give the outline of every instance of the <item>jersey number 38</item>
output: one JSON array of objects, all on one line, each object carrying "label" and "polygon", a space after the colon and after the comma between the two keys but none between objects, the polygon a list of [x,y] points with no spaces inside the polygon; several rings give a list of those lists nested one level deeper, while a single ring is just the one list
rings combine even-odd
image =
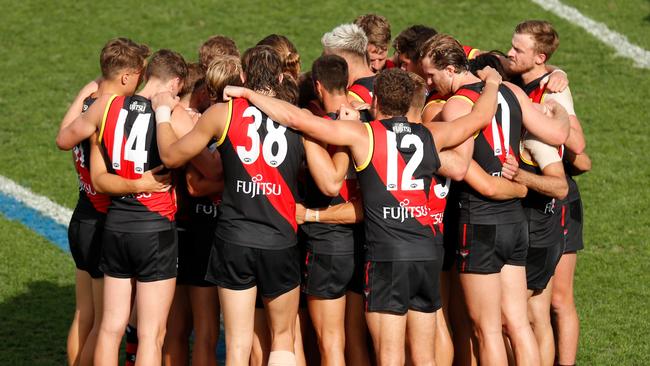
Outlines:
[{"label": "jersey number 38", "polygon": [[262,124],[263,116],[261,112],[255,107],[249,106],[243,113],[242,117],[253,117],[253,123],[248,124],[247,135],[251,142],[249,149],[244,146],[237,146],[236,151],[241,161],[245,164],[252,164],[256,162],[260,154],[260,142],[262,146],[261,151],[264,160],[270,167],[276,167],[280,165],[286,157],[288,148],[285,134],[286,128],[276,123],[268,117],[266,117],[266,129],[267,133],[262,144],[259,132],[258,131]]}]

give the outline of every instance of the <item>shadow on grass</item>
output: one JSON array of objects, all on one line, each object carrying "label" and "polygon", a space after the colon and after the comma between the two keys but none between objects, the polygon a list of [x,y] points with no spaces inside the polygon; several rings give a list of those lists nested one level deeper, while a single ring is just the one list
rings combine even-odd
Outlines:
[{"label": "shadow on grass", "polygon": [[43,281],[29,283],[26,292],[7,300],[0,304],[0,365],[66,365],[66,342],[67,334],[74,310],[74,285],[61,286],[54,283]]}]

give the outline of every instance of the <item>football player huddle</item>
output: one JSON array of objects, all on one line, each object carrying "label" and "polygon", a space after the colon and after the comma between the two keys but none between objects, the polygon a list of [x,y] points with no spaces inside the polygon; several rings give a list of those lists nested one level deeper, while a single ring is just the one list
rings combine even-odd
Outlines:
[{"label": "football player huddle", "polygon": [[121,341],[126,332],[126,365],[217,365],[216,350],[221,326],[225,330],[225,365],[575,365],[580,325],[573,299],[573,279],[578,251],[582,249],[582,203],[574,176],[592,169],[565,72],[548,62],[559,45],[559,36],[548,21],[528,20],[516,25],[506,52],[480,50],[426,25],[411,25],[392,38],[390,24],[385,17],[370,13],[322,34],[322,53],[304,73],[296,47],[283,35],[271,34],[241,54],[233,39],[217,34],[203,43],[193,64],[169,48],[156,51],[127,38],[110,39],[100,52],[101,76],[82,87],[62,120],[56,142],[61,150],[72,150],[79,181],[79,198],[69,228],[70,249],[76,264],[76,309],[67,344],[69,365],[117,365]]}]

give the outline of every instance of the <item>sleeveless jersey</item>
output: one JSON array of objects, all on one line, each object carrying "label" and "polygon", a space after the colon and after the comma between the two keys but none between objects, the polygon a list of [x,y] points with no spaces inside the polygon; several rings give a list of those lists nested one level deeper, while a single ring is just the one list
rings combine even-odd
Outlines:
[{"label": "sleeveless jersey", "polygon": [[471,60],[478,56],[478,55],[480,51],[477,49],[470,46],[464,45],[463,46],[463,50],[468,60]]},{"label": "sleeveless jersey", "polygon": [[367,249],[367,259],[374,261],[393,261],[408,260],[415,261],[432,260],[438,257],[438,249],[434,243],[431,212],[429,205],[429,196],[433,173],[441,166],[431,133],[421,124],[409,123],[403,116],[389,119],[373,121],[365,126],[369,131],[371,155],[369,161],[357,168],[364,206],[364,220]]},{"label": "sleeveless jersey", "polygon": [[[75,169],[78,177],[79,189],[79,197],[73,213],[73,218],[77,220],[95,220],[99,218],[104,218],[110,204],[110,196],[96,192],[91,180],[90,169],[90,142],[88,138],[73,148],[73,154]],[[94,103],[97,98],[87,97],[83,103],[83,113]]]},{"label": "sleeveless jersey", "polygon": [[[518,159],[523,124],[521,107],[516,97],[508,87],[503,84],[499,86],[497,111],[490,124],[475,134],[473,158],[489,175],[500,176],[503,163],[508,153]],[[512,199],[500,201],[492,200],[483,196],[464,182],[458,185],[460,190],[459,198],[460,212],[459,223],[482,224],[502,224],[522,222],[525,218],[520,199]],[[463,86],[450,98],[464,98],[473,104],[479,97],[484,84],[480,82]]]},{"label": "sleeveless jersey", "polygon": [[367,77],[361,78],[354,81],[348,88],[348,94],[352,96],[359,101],[365,103],[371,104],[373,96],[375,75]]},{"label": "sleeveless jersey", "polygon": [[217,227],[217,237],[225,242],[243,246],[265,249],[281,249],[295,246],[297,225],[295,217],[295,204],[298,193],[297,184],[299,170],[304,158],[304,149],[300,134],[273,121],[256,107],[245,99],[237,98],[228,103],[229,113],[227,125],[217,144],[223,162],[224,174],[224,189],[220,215]]},{"label": "sleeveless jersey", "polygon": [[444,230],[444,225],[443,223],[445,210],[447,205],[447,197],[448,197],[451,185],[451,179],[434,173],[429,195],[429,204],[430,214],[432,218],[432,223],[434,231],[436,244],[442,245],[443,234]]},{"label": "sleeveless jersey", "polygon": [[[138,95],[132,96],[113,96],[107,104],[100,132],[99,139],[108,165],[109,171],[127,179],[139,179],[145,172],[162,164],[158,151],[156,135],[156,122],[150,100]],[[167,192],[153,193],[136,193],[112,197],[105,225],[106,229],[121,232],[151,232],[168,230],[172,228],[176,209],[176,202],[174,189]]]},{"label": "sleeveless jersey", "polygon": [[[314,253],[333,255],[348,254],[354,253],[354,233],[355,225],[333,224],[314,222],[310,222],[301,225],[302,230],[306,236],[306,242],[308,249]],[[359,197],[359,192],[356,174],[351,163],[351,165],[341,189],[336,197],[330,197],[323,194],[310,174],[307,174],[305,192],[305,206],[309,208],[319,208],[337,205]],[[335,120],[339,117],[333,113],[329,113],[323,118],[331,120]],[[336,152],[337,146],[329,145],[328,150],[331,156]]]}]

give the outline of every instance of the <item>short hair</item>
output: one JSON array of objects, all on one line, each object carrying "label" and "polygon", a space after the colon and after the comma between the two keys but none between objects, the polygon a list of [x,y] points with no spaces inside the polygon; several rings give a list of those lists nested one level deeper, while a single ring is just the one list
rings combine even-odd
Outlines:
[{"label": "short hair", "polygon": [[550,59],[550,58],[559,46],[559,36],[550,22],[539,20],[529,20],[518,24],[515,29],[515,33],[520,34],[527,34],[532,36],[535,44],[534,48],[535,52],[546,55],[546,60]]},{"label": "short hair", "polygon": [[384,49],[388,48],[391,38],[391,31],[390,24],[386,18],[380,15],[374,14],[368,14],[357,17],[354,21],[354,23],[363,29],[368,39],[368,43]]},{"label": "short hair", "polygon": [[413,83],[414,87],[413,97],[410,103],[410,106],[419,110],[423,110],[426,100],[428,91],[427,87],[426,82],[421,76],[412,72],[408,72],[409,77]]},{"label": "short hair", "polygon": [[296,105],[299,100],[299,89],[297,81],[290,75],[283,73],[283,78],[278,89],[276,94],[276,98],[280,99],[292,104]]},{"label": "short hair", "polygon": [[272,47],[279,55],[283,65],[283,72],[288,74],[295,79],[297,79],[300,72],[300,56],[294,44],[284,35],[272,34],[259,41],[256,45],[266,45]]},{"label": "short hair", "polygon": [[345,52],[351,53],[366,59],[368,39],[362,28],[355,24],[343,24],[334,28],[331,32],[325,33],[321,39],[321,43],[325,49],[339,50]]},{"label": "short hair", "polygon": [[419,61],[421,54],[421,47],[426,41],[438,33],[434,28],[422,25],[414,25],[402,31],[393,41],[393,46],[398,53],[405,54],[407,58],[413,62]]},{"label": "short hair", "polygon": [[179,93],[179,96],[182,96],[190,94],[198,87],[204,83],[205,71],[199,63],[195,62],[187,65],[188,72],[183,84],[183,87]]},{"label": "short hair", "polygon": [[100,57],[100,64],[102,76],[107,79],[115,77],[120,71],[125,69],[142,70],[145,64],[145,61],[151,53],[149,47],[143,44],[139,44],[127,38],[115,38],[108,41],[101,50]]},{"label": "short hair", "polygon": [[240,57],[240,53],[235,43],[231,38],[221,35],[212,36],[202,44],[199,50],[199,61],[204,68],[207,69],[211,62],[216,56],[223,55],[230,55]]},{"label": "short hair", "polygon": [[188,67],[182,55],[174,51],[167,49],[160,49],[152,55],[147,66],[145,76],[147,81],[153,78],[157,78],[163,81],[167,81],[177,77],[184,82],[188,74]]},{"label": "short hair", "polygon": [[277,93],[281,84],[279,78],[282,73],[282,63],[280,57],[274,49],[269,46],[262,45],[253,47],[246,50],[242,57],[242,69],[246,78],[245,85],[249,88],[258,91],[269,91]]},{"label": "short hair", "polygon": [[223,102],[223,91],[227,85],[232,85],[241,86],[242,84],[240,75],[242,71],[241,62],[239,58],[233,55],[217,55],[210,64],[206,73],[206,85],[210,98],[217,102]]},{"label": "short hair", "polygon": [[314,85],[318,80],[329,93],[337,92],[345,93],[347,88],[348,78],[348,67],[346,61],[342,57],[335,55],[322,55],[313,62],[311,71],[311,75]]},{"label": "short hair", "polygon": [[311,75],[311,71],[299,74],[298,83],[299,95],[298,106],[302,108],[306,108],[311,102],[317,99],[317,96],[314,89],[314,85],[313,80]]},{"label": "short hair", "polygon": [[502,77],[503,81],[510,81],[509,78],[501,61],[501,58],[508,58],[501,51],[495,50],[490,51],[482,53],[468,62],[469,66],[469,71],[478,77],[478,71],[488,66],[494,68]]},{"label": "short hair", "polygon": [[468,70],[468,61],[462,45],[457,40],[450,36],[445,34],[437,34],[428,40],[422,47],[421,58],[429,57],[432,63],[436,69],[441,70],[448,66],[452,66],[456,69],[456,73],[460,73]]},{"label": "short hair", "polygon": [[398,68],[392,68],[384,70],[378,74],[375,79],[374,86],[375,97],[377,98],[377,108],[382,114],[390,116],[404,116],[409,110],[415,88],[414,84],[407,72]]}]

